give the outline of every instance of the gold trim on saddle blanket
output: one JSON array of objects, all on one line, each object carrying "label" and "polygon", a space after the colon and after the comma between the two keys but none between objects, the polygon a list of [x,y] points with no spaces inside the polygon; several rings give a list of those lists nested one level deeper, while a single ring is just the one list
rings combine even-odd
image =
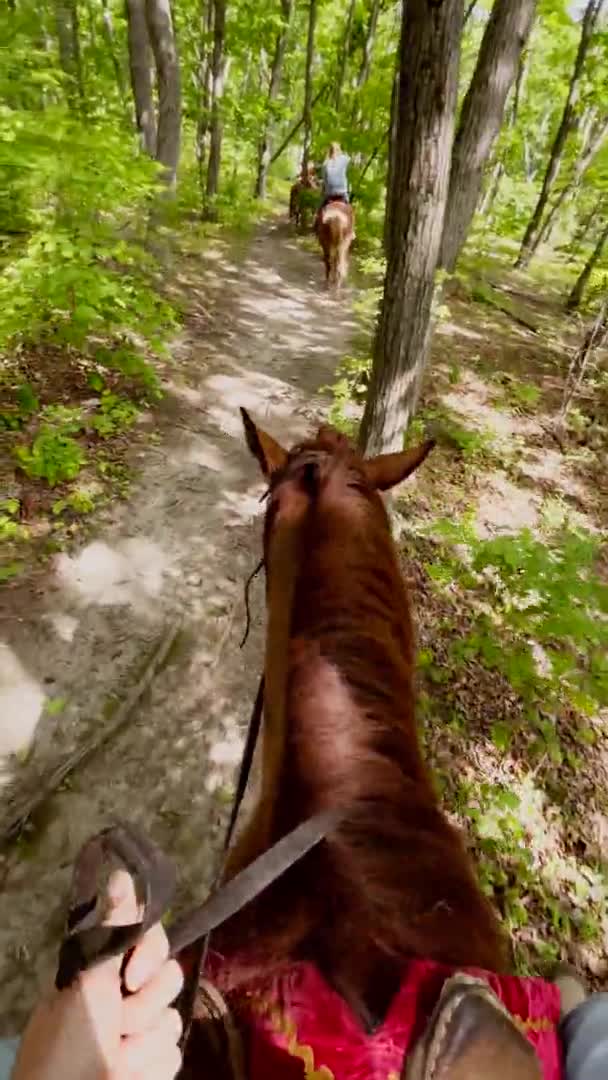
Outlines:
[{"label": "gold trim on saddle blanket", "polygon": [[297,1039],[297,1025],[291,1016],[280,1006],[261,995],[250,998],[249,1004],[255,1012],[269,1020],[275,1032],[284,1036],[287,1041],[287,1050],[290,1055],[300,1059],[304,1065],[305,1080],[335,1080],[333,1072],[325,1065],[315,1067],[314,1052],[309,1044],[299,1043]]}]

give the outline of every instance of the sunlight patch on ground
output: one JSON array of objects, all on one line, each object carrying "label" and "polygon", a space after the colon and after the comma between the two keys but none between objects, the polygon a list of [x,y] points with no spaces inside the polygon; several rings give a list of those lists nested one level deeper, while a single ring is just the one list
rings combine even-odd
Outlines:
[{"label": "sunlight patch on ground", "polygon": [[[224,519],[226,528],[232,528],[250,523],[255,518],[262,515],[264,509],[261,498],[266,489],[265,483],[261,480],[249,492],[223,492],[220,508],[220,512]],[[257,465],[252,460],[251,468],[253,476]]]},{"label": "sunlight patch on ground", "polygon": [[55,566],[56,575],[62,585],[72,590],[84,602],[101,606],[124,605],[145,610],[152,599],[160,595],[169,561],[167,554],[155,543],[143,537],[131,537],[113,548],[103,541],[95,541],[85,547],[73,557],[63,552],[56,557]]},{"label": "sunlight patch on ground", "polygon": [[0,787],[4,786],[11,778],[7,766],[7,758],[11,755],[20,755],[27,752],[35,733],[45,703],[45,695],[39,682],[28,673],[12,648],[6,642],[0,642]]},{"label": "sunlight patch on ground", "polygon": [[235,735],[221,740],[214,743],[209,752],[209,759],[214,765],[221,766],[230,766],[235,767],[239,765],[242,758],[244,747],[244,741],[241,736]]},{"label": "sunlight patch on ground", "polygon": [[440,336],[456,336],[475,341],[485,341],[485,336],[476,331],[449,321],[442,322],[438,324],[435,333]]},{"label": "sunlight patch on ground", "polygon": [[520,472],[535,483],[546,484],[559,489],[563,494],[579,499],[584,502],[589,503],[593,502],[591,494],[585,484],[569,470],[562,454],[544,446],[542,450],[531,450],[527,457],[519,463]]},{"label": "sunlight patch on ground", "polygon": [[524,528],[536,528],[538,524],[542,499],[531,491],[524,490],[512,483],[502,471],[497,470],[485,474],[483,480],[483,489],[480,494],[475,517],[475,526],[478,536],[483,539],[490,537],[498,533],[515,533]]},{"label": "sunlight patch on ground", "polygon": [[76,630],[79,624],[79,620],[72,616],[66,613],[54,612],[44,614],[44,619],[50,623],[58,637],[64,642],[69,643],[73,641]]},{"label": "sunlight patch on ground", "polygon": [[181,446],[179,452],[173,451],[169,456],[169,462],[178,467],[185,465],[195,465],[220,473],[224,473],[227,467],[226,457],[216,445],[200,437],[193,436],[185,446]]},{"label": "sunlight patch on ground", "polygon": [[490,400],[490,391],[486,382],[467,370],[456,388],[441,395],[441,402],[473,426],[491,431],[500,441],[507,442],[513,436],[528,436],[539,432],[539,426],[537,422],[525,416],[497,408]]}]

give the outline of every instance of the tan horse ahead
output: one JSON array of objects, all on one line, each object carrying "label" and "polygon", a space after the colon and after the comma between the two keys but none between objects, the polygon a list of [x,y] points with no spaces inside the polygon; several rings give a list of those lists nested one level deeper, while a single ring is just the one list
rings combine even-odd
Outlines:
[{"label": "tan horse ahead", "polygon": [[317,220],[317,235],[322,248],[326,274],[326,283],[328,287],[339,291],[346,278],[348,271],[348,258],[354,235],[354,216],[353,207],[341,200],[336,199],[328,202],[320,209]]}]

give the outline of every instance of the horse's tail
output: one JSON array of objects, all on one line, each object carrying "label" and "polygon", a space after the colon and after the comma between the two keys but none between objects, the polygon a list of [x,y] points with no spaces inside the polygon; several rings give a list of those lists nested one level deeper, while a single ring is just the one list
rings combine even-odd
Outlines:
[{"label": "horse's tail", "polygon": [[348,254],[352,237],[353,227],[352,208],[346,205],[329,203],[324,209],[321,226],[323,233],[321,239],[326,255],[326,261],[328,272],[328,284],[339,287],[345,279],[348,267]]}]

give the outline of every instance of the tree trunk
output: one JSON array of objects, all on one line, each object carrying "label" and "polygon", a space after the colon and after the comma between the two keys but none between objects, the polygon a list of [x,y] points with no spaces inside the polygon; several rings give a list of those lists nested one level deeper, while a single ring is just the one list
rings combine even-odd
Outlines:
[{"label": "tree trunk", "polygon": [[102,13],[104,33],[108,50],[112,61],[119,95],[122,103],[126,104],[126,86],[122,64],[118,56],[116,48],[112,15],[111,11],[109,7],[108,0],[102,0],[103,13]]},{"label": "tree trunk", "polygon": [[214,5],[213,18],[213,44],[210,131],[209,159],[207,175],[206,193],[207,199],[212,199],[218,194],[223,130],[221,103],[224,91],[226,74],[226,58],[224,52],[226,9],[226,0],[213,0]]},{"label": "tree trunk", "polygon": [[478,0],[470,0],[465,12],[463,22],[463,29],[469,20],[474,10],[477,5]]},{"label": "tree trunk", "polygon": [[361,90],[369,77],[371,66],[373,51],[381,5],[381,0],[372,0],[363,46],[363,53],[356,84],[358,90]]},{"label": "tree trunk", "polygon": [[257,172],[254,193],[255,198],[265,198],[268,168],[270,164],[271,150],[271,140],[270,135],[273,122],[272,108],[279,95],[290,26],[294,4],[294,0],[281,0],[281,8],[282,24],[277,33],[272,61],[267,101],[267,111],[263,133],[258,145]]},{"label": "tree trunk", "polygon": [[573,238],[569,246],[569,254],[568,261],[572,262],[576,260],[576,253],[584,243],[591,228],[598,215],[601,216],[602,210],[600,205],[599,211],[596,205],[593,209],[577,220],[577,224]]},{"label": "tree trunk", "polygon": [[584,378],[589,361],[595,351],[603,346],[608,336],[608,295],[604,295],[593,324],[588,328],[582,344],[573,357],[569,369],[560,410],[560,421],[563,426],[569,408],[573,398],[580,388]]},{"label": "tree trunk", "polygon": [[[303,114],[297,122],[293,126],[283,140],[278,148],[272,154],[270,160],[270,165],[274,164],[282,154],[286,148],[304,124],[305,118]],[[321,100],[327,93],[329,89],[329,83],[324,83],[311,102],[311,111],[320,99]]]},{"label": "tree trunk", "polygon": [[345,26],[342,43],[339,53],[338,62],[338,68],[336,76],[335,103],[336,112],[340,111],[349,54],[351,50],[352,30],[356,0],[350,0],[346,18]]},{"label": "tree trunk", "polygon": [[146,18],[146,0],[126,0],[127,30],[130,76],[135,109],[136,123],[144,150],[153,158],[156,154],[156,119],[153,92],[152,71],[152,61],[149,36]]},{"label": "tree trunk", "polygon": [[542,224],[539,234],[538,245],[547,242],[550,236],[559,212],[564,204],[575,195],[587,170],[602,147],[608,135],[608,120],[604,119],[599,125],[588,128],[586,135],[586,141],[576,162],[573,174],[557,195],[549,209]]},{"label": "tree trunk", "polygon": [[317,0],[309,0],[309,12],[306,59],[303,120],[304,126],[304,143],[302,159],[302,170],[306,169],[309,161],[312,139],[312,72],[314,52],[314,43],[317,8]]},{"label": "tree trunk", "polygon": [[158,116],[156,160],[164,166],[164,178],[168,188],[173,188],[175,184],[180,152],[181,118],[181,97],[180,72],[173,27],[170,0],[146,0],[146,18],[151,46],[154,55],[157,75],[158,97]]},{"label": "tree trunk", "polygon": [[484,167],[501,126],[507,97],[518,72],[519,62],[531,28],[537,0],[495,0],[483,37],[475,70],[463,103],[453,149],[449,192],[440,260],[440,264],[448,270],[452,271],[465,240],[479,200]]},{"label": "tree trunk", "polygon": [[198,105],[195,149],[198,167],[198,174],[201,202],[204,203],[206,195],[206,170],[212,87],[211,55],[209,44],[213,29],[213,0],[201,0],[200,7],[200,27],[197,72]]},{"label": "tree trunk", "polygon": [[576,107],[580,83],[584,68],[586,58],[603,0],[588,0],[582,22],[579,44],[561,120],[553,143],[538,200],[526,230],[515,266],[519,268],[525,267],[538,246],[542,220],[546,205],[559,171],[564,150],[567,140],[576,123]]},{"label": "tree trunk", "polygon": [[68,80],[68,98],[73,108],[79,98],[81,110],[86,112],[86,101],[80,44],[78,10],[77,0],[56,0],[55,9],[56,27],[60,61],[61,67]]},{"label": "tree trunk", "polygon": [[374,345],[371,379],[359,436],[361,448],[371,454],[402,449],[405,431],[415,411],[422,376],[428,357],[431,334],[431,307],[448,190],[451,145],[453,136],[464,0],[404,0],[402,11],[395,148],[389,196],[390,239],[382,305]]},{"label": "tree trunk", "polygon": [[[499,159],[495,164],[485,193],[479,206],[479,214],[484,215],[489,214],[497,197],[501,181],[505,171],[504,163]],[[513,93],[513,98],[509,118],[509,126],[513,129],[516,125],[528,66],[526,53],[521,53]],[[524,144],[524,160],[526,156],[526,148]]]},{"label": "tree trunk", "polygon": [[579,307],[581,302],[588,282],[592,272],[601,257],[605,245],[608,238],[608,224],[606,224],[599,236],[595,247],[587,262],[583,268],[569,295],[566,305],[567,310],[572,311]]}]

